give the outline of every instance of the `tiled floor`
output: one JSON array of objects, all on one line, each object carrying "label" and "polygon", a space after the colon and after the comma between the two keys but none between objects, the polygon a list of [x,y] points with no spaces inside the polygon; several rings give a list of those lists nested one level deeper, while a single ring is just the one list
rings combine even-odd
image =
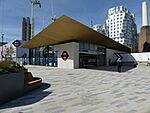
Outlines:
[{"label": "tiled floor", "polygon": [[136,68],[123,67],[122,73],[116,72],[116,67],[102,67],[95,69],[78,69],[74,70],[68,69],[61,69],[49,67],[33,66],[27,66],[28,70],[32,72],[34,76],[38,76],[42,77],[43,81],[42,86],[38,89],[33,91],[18,99],[6,104],[6,105],[0,107],[0,113],[150,113],[150,68],[143,65],[141,65]]}]

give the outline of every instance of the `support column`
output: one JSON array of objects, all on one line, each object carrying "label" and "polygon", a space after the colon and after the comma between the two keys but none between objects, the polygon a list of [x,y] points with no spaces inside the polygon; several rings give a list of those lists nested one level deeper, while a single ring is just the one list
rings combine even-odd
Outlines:
[{"label": "support column", "polygon": [[57,57],[58,63],[58,68],[63,68],[72,69],[79,68],[79,43],[74,42],[70,42],[70,43],[61,44],[57,45],[54,46],[55,50],[57,50],[57,55],[58,59]]}]

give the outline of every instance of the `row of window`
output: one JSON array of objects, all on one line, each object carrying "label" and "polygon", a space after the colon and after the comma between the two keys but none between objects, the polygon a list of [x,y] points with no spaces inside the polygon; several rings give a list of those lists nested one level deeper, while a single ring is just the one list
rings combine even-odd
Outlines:
[{"label": "row of window", "polygon": [[116,20],[120,20],[118,19],[122,20],[124,18],[122,17],[118,18],[116,18],[108,20],[108,24],[110,22],[112,22]]},{"label": "row of window", "polygon": [[89,43],[80,43],[79,45],[80,51],[84,51],[88,50],[97,52],[101,52],[100,49],[100,48],[103,49],[104,49],[104,48],[98,45],[93,44]]}]

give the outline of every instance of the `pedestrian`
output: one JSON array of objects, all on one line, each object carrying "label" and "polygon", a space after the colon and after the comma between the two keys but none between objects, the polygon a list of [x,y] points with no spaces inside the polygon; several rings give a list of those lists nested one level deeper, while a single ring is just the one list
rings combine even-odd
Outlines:
[{"label": "pedestrian", "polygon": [[118,58],[117,60],[118,72],[121,72],[121,68],[122,64],[121,58]]},{"label": "pedestrian", "polygon": [[147,66],[150,66],[150,58],[148,58],[147,62]]},{"label": "pedestrian", "polygon": [[111,60],[110,58],[108,62],[109,66],[111,66]]}]

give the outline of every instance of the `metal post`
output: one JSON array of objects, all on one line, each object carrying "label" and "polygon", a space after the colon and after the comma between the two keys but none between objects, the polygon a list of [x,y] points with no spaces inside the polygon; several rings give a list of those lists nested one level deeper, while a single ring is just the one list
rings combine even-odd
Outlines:
[{"label": "metal post", "polygon": [[39,65],[41,65],[41,64],[40,61],[41,62],[40,58],[41,60],[40,50],[40,46],[38,49],[39,57]]},{"label": "metal post", "polygon": [[2,56],[2,61],[3,59],[3,44],[4,40],[3,42],[4,38],[4,34],[2,34],[2,54],[1,52]]},{"label": "metal post", "polygon": [[55,53],[54,52],[54,45],[52,45],[52,66],[54,66],[55,59],[54,58]]},{"label": "metal post", "polygon": [[37,49],[35,47],[34,51],[35,49],[34,56],[35,60],[34,58],[34,64],[37,65],[37,58],[38,60],[37,56],[38,58],[36,51],[37,53]]},{"label": "metal post", "polygon": [[49,60],[50,54],[49,56],[50,52],[49,54],[50,49],[48,48],[50,48],[48,44],[47,49],[47,66],[49,66]]}]

